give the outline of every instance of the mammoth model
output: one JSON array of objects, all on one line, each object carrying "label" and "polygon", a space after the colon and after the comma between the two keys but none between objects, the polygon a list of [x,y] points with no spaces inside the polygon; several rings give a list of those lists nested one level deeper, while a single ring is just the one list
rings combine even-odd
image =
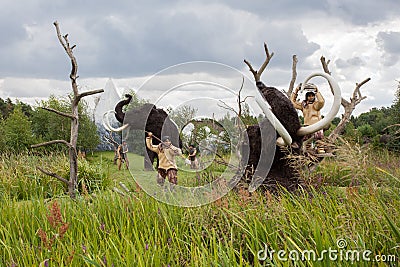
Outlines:
[{"label": "mammoth model", "polygon": [[[314,74],[308,77],[303,84],[301,90],[304,90],[304,86],[312,77],[321,76],[327,79],[334,95],[334,103],[329,113],[320,121],[310,126],[302,127],[297,112],[288,97],[276,88],[266,86],[259,79],[269,61],[270,57],[265,44],[267,59],[258,71],[254,70],[249,62],[245,61],[254,76],[257,88],[256,101],[268,118],[256,125],[247,127],[248,144],[244,144],[247,155],[243,158],[248,162],[242,162],[242,166],[246,166],[245,178],[251,178],[249,191],[253,191],[262,183],[268,187],[274,187],[278,183],[290,190],[296,188],[300,182],[298,178],[297,171],[290,163],[287,151],[291,150],[295,154],[300,155],[304,137],[326,127],[333,119],[339,110],[341,99],[340,88],[332,77],[323,73]],[[158,109],[153,104],[146,104],[138,108],[131,109],[125,114],[121,109],[130,102],[130,96],[116,105],[115,112],[117,120],[125,124],[121,127],[114,130],[106,120],[107,112],[103,119],[106,129],[113,131],[120,131],[128,126],[134,129],[144,129],[151,132],[160,137],[166,135],[170,136],[172,142],[182,147],[177,126],[169,119],[165,111]],[[156,155],[147,149],[145,164],[145,169],[152,169],[152,164]],[[275,134],[271,135],[268,129],[274,129],[270,127],[275,127],[278,136],[277,140]],[[269,150],[272,146],[276,148],[274,152]]]},{"label": "mammoth model", "polygon": [[[106,129],[114,132],[118,132],[128,127],[133,130],[142,130],[153,133],[157,137],[168,136],[173,144],[179,144],[180,149],[182,147],[182,143],[179,137],[179,132],[177,127],[169,118],[167,113],[162,109],[158,108],[154,105],[149,103],[130,109],[125,113],[122,108],[129,104],[133,96],[126,94],[126,98],[118,103],[115,108],[115,111],[110,111],[104,114],[103,119],[103,124]],[[146,148],[144,167],[147,170],[152,170],[154,161],[157,158],[157,166],[158,162],[157,154],[151,151],[145,146],[143,137],[143,148]],[[107,117],[110,112],[116,113],[115,114],[116,119],[124,125],[118,128],[113,128],[110,124]],[[153,144],[157,145],[160,142],[157,140],[153,140]]]},{"label": "mammoth model", "polygon": [[[257,172],[250,171],[252,178],[248,191],[253,191],[262,183],[268,186],[273,186],[277,183],[289,189],[297,187],[300,182],[298,179],[297,171],[290,163],[289,154],[282,148],[284,146],[288,147],[287,151],[291,150],[293,154],[300,154],[304,136],[314,133],[328,126],[336,115],[340,107],[341,95],[340,89],[337,83],[331,76],[324,73],[318,73],[310,75],[302,85],[301,90],[304,90],[304,85],[312,78],[316,76],[321,76],[327,79],[332,91],[334,95],[334,103],[329,113],[320,121],[312,125],[304,127],[301,126],[297,112],[288,97],[275,88],[266,86],[260,81],[260,77],[268,62],[271,57],[268,52],[266,45],[264,45],[267,55],[267,59],[258,71],[254,70],[249,62],[245,61],[254,77],[259,94],[255,97],[258,104],[263,111],[267,118],[258,125],[254,125],[247,128],[249,144],[249,157],[246,167]],[[276,149],[272,162],[268,162],[269,158],[265,149],[270,147],[271,142],[276,142]],[[272,125],[276,130],[279,137],[275,140],[264,130]],[[263,169],[264,165],[272,166],[269,169]],[[256,174],[259,169],[261,174]],[[265,178],[265,172],[269,173]]]}]

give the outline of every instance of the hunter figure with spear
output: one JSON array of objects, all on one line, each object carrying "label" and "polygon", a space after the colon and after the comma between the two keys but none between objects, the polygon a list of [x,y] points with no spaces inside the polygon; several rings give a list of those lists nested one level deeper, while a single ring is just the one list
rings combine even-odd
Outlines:
[{"label": "hunter figure with spear", "polygon": [[173,146],[168,136],[164,136],[161,141],[160,145],[153,145],[152,141],[153,135],[151,132],[147,132],[148,136],[146,139],[146,145],[148,149],[158,154],[159,162],[157,179],[157,183],[163,187],[165,180],[166,176],[171,184],[176,185],[177,183],[177,174],[178,170],[177,165],[175,159],[176,156],[181,156],[182,152],[180,148]]}]

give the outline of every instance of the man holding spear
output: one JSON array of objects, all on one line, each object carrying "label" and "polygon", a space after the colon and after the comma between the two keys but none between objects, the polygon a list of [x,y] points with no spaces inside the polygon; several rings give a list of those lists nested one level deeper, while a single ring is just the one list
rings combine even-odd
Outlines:
[{"label": "man holding spear", "polygon": [[181,156],[182,152],[180,148],[173,146],[168,136],[164,136],[161,141],[160,145],[153,145],[152,141],[153,135],[151,132],[148,132],[148,136],[146,139],[146,145],[148,149],[158,154],[159,162],[157,179],[157,183],[162,186],[164,185],[165,179],[167,176],[170,183],[176,185],[177,183],[177,171],[178,173],[177,165],[175,159],[176,156]]}]

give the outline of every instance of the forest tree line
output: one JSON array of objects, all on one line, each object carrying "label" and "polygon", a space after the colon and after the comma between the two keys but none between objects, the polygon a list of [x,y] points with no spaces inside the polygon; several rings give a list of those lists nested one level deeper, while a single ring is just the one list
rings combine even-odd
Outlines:
[{"label": "forest tree line", "polygon": [[[51,108],[64,112],[69,112],[71,107],[69,98],[50,96],[47,100],[39,102],[33,107],[20,101],[12,102],[9,98],[5,100],[0,98],[0,153],[10,152],[19,153],[30,149],[31,145],[51,140],[57,140],[61,139],[68,140],[70,135],[70,130],[71,124],[69,119],[43,109],[41,107]],[[100,141],[97,131],[97,128],[90,115],[86,104],[83,101],[79,106],[80,125],[79,129],[78,148],[82,150],[91,150],[96,148]],[[65,147],[60,145],[52,145],[42,149],[49,151],[65,150]]]},{"label": "forest tree line", "polygon": [[[70,110],[70,99],[61,97],[51,96],[48,100],[39,102],[34,107],[20,101],[12,102],[9,98],[5,99],[0,98],[0,153],[9,152],[21,152],[29,149],[32,144],[55,139],[69,139],[70,131],[70,122],[68,118],[65,118],[41,108],[44,107],[55,109],[66,113]],[[372,143],[373,145],[382,146],[395,151],[400,151],[400,82],[393,103],[390,107],[371,108],[368,112],[363,113],[356,117],[352,116],[346,127],[344,137],[361,144]],[[100,142],[100,137],[95,124],[93,121],[86,103],[82,102],[79,107],[80,122],[78,144],[78,148],[82,150],[94,150]],[[324,133],[327,135],[332,131],[341,119],[338,117],[333,120],[331,127]],[[173,118],[179,120],[180,117],[187,118],[187,112],[182,108],[182,114],[174,114]],[[250,124],[257,122],[257,118],[248,118],[250,115],[244,112],[244,118]],[[46,150],[55,151],[64,148],[58,144],[45,148]],[[235,117],[230,118],[224,118],[224,124],[227,125],[227,119],[235,123]]]}]

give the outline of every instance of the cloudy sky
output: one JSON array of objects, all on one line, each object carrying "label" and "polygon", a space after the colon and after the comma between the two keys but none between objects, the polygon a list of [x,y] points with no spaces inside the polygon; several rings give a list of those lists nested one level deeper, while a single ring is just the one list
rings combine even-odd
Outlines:
[{"label": "cloudy sky", "polygon": [[[53,21],[58,20],[62,33],[69,33],[70,42],[77,45],[74,52],[78,61],[81,90],[103,88],[110,77],[119,90],[139,89],[148,78],[161,71],[177,64],[195,61],[208,61],[229,66],[250,75],[242,59],[247,58],[257,69],[264,59],[263,41],[267,43],[270,50],[275,54],[261,79],[267,84],[282,89],[287,89],[291,78],[292,55],[297,55],[299,62],[297,68],[299,82],[313,72],[322,72],[320,59],[322,55],[331,60],[330,68],[341,87],[343,96],[348,99],[356,84],[370,77],[371,81],[362,87],[362,94],[368,97],[357,107],[355,114],[368,111],[371,107],[391,106],[400,76],[400,2],[396,0],[351,0],[347,1],[327,0],[294,1],[284,0],[279,1],[259,0],[249,1],[229,0],[167,1],[156,0],[136,1],[123,0],[119,1],[91,0],[85,1],[67,0],[50,1],[46,0],[0,0],[0,97],[15,99],[34,104],[35,99],[44,99],[51,95],[64,95],[70,92],[69,77],[70,63],[56,36]],[[180,80],[185,68],[178,68],[170,79]],[[237,84],[237,78],[227,75],[226,79],[233,79],[226,84]],[[209,90],[207,97],[220,97]],[[329,98],[329,89],[323,93]],[[146,89],[150,95],[152,87]],[[195,90],[189,90],[192,96]]]}]

